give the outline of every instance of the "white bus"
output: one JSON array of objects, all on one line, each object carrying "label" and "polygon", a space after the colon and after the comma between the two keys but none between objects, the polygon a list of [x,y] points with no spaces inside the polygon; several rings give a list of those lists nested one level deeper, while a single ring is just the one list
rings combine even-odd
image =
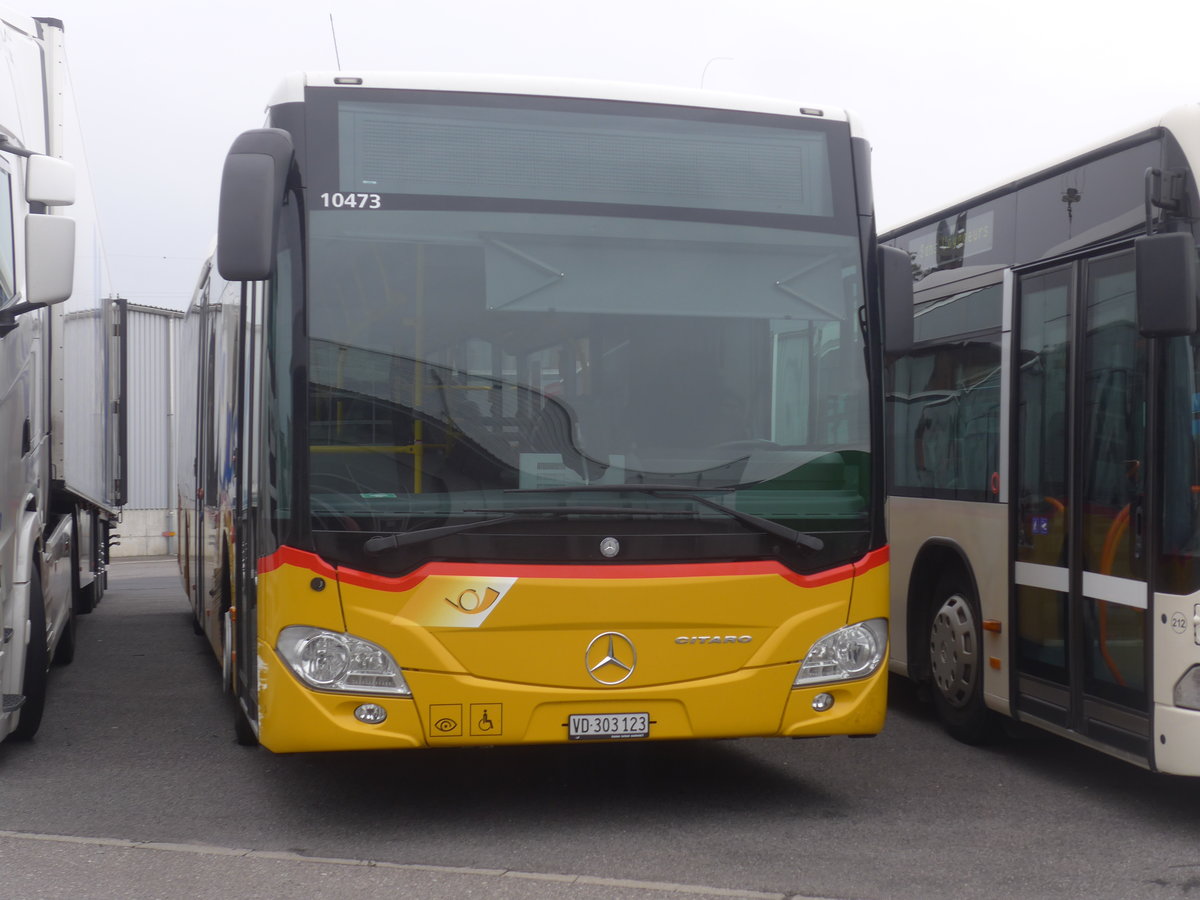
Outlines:
[{"label": "white bus", "polygon": [[892,670],[929,685],[946,730],[970,743],[993,736],[1000,716],[1011,716],[1154,770],[1200,776],[1200,339],[1196,326],[1196,238],[1200,233],[1200,106],[1192,106],[887,233],[880,240],[909,253],[915,284],[914,345],[909,353],[891,359],[887,384],[892,611]]}]

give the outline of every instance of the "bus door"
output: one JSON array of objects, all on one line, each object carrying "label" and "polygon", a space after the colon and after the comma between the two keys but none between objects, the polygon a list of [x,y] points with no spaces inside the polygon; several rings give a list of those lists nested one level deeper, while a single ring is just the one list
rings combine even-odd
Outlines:
[{"label": "bus door", "polygon": [[[233,647],[241,649],[229,659],[232,669],[230,686],[240,702],[248,721],[257,721],[257,524],[256,508],[258,484],[256,462],[259,450],[258,442],[262,393],[258,388],[261,375],[261,327],[264,290],[261,282],[242,284],[237,349],[236,400],[236,444],[234,514],[235,545],[236,621],[230,622]],[[244,731],[246,722],[238,718],[239,741],[250,742],[249,733]]]},{"label": "bus door", "polygon": [[1147,530],[1145,508],[1147,477],[1147,350],[1136,326],[1134,255],[1130,249],[1017,271],[1016,278],[1011,454],[1013,458],[1011,642],[1015,715],[1057,728],[1137,761],[1149,759]]}]

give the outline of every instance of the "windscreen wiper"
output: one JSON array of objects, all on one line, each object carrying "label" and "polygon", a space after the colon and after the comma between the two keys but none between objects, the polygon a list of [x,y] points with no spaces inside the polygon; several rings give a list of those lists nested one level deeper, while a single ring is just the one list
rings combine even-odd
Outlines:
[{"label": "windscreen wiper", "polygon": [[494,524],[510,521],[519,517],[512,515],[504,515],[468,523],[419,529],[387,535],[376,535],[370,538],[364,543],[363,548],[366,553],[374,555],[390,550],[472,530]]},{"label": "windscreen wiper", "polygon": [[[467,523],[418,529],[387,535],[377,535],[370,538],[364,543],[364,552],[374,555],[393,549],[420,543],[473,530],[487,526],[521,519],[571,516],[569,515],[611,516],[692,517],[696,515],[692,510],[662,510],[637,507],[555,505],[542,507],[524,507],[509,511],[502,515]],[[465,509],[465,513],[488,513],[494,510],[482,509]]]},{"label": "windscreen wiper", "polygon": [[[804,533],[759,516],[734,509],[693,493],[697,488],[693,486],[636,483],[632,484],[598,484],[520,489],[515,489],[509,493],[626,492],[646,493],[651,495],[670,494],[675,498],[688,500],[721,513],[759,531],[778,537],[795,545],[819,552],[824,548],[824,541],[814,535]],[[737,489],[731,486],[719,486],[700,490],[727,492]]]}]

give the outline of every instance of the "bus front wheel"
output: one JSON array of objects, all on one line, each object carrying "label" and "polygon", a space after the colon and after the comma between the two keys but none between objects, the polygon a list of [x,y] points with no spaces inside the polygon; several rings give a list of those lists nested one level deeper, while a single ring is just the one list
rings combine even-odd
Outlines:
[{"label": "bus front wheel", "polygon": [[945,730],[956,739],[969,744],[987,743],[995,738],[998,731],[996,716],[986,706],[983,699],[983,664],[981,619],[978,602],[966,576],[956,573],[946,573],[939,581],[934,596],[928,630],[929,660],[935,707]]},{"label": "bus front wheel", "polygon": [[250,747],[255,747],[259,745],[258,736],[238,697],[233,695],[234,733],[235,741],[239,746]]}]

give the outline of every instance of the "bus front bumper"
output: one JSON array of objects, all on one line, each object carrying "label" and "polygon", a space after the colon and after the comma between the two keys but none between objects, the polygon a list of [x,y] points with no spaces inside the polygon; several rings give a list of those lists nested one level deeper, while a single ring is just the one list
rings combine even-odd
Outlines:
[{"label": "bus front bumper", "polygon": [[[882,729],[886,709],[887,663],[866,679],[792,689],[797,664],[753,668],[686,683],[632,689],[582,690],[489,681],[461,674],[405,671],[413,698],[320,692],[303,687],[269,645],[259,643],[259,738],[263,746],[276,753],[587,742],[568,737],[570,716],[645,715],[649,734],[623,740],[670,740],[781,736],[798,738],[837,735],[873,735]],[[365,704],[376,707],[367,718],[382,720],[371,724],[355,715]]]}]

